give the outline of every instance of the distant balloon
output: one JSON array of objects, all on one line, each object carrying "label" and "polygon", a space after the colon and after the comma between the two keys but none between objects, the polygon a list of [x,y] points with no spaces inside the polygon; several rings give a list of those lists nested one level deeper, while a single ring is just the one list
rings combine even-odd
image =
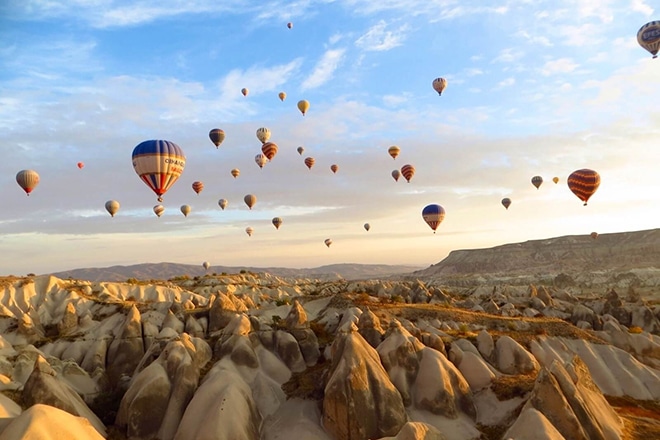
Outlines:
[{"label": "distant balloon", "polygon": [[165,209],[163,205],[157,205],[153,207],[154,214],[155,213],[159,218],[163,214]]},{"label": "distant balloon", "polygon": [[32,170],[20,170],[16,176],[16,180],[18,184],[25,192],[29,196],[30,194],[39,183],[40,179],[39,175],[36,171]]},{"label": "distant balloon", "polygon": [[325,245],[329,248],[332,243],[332,240],[328,238],[324,240]]},{"label": "distant balloon", "polygon": [[540,176],[534,176],[531,180],[531,182],[538,190],[539,188],[543,182],[543,178]]},{"label": "distant balloon", "polygon": [[569,188],[578,198],[584,202],[584,206],[586,206],[589,199],[596,191],[600,184],[600,176],[596,171],[589,169],[579,169],[570,174],[567,181]]},{"label": "distant balloon", "polygon": [[302,155],[304,151],[304,147],[300,146],[297,148],[297,152],[300,154],[298,155]]},{"label": "distant balloon", "polygon": [[407,164],[401,167],[401,173],[408,183],[409,183],[415,173],[415,167],[409,164]]},{"label": "distant balloon", "polygon": [[431,228],[435,232],[440,223],[444,220],[445,215],[445,211],[443,207],[437,204],[430,204],[425,207],[422,212],[422,216],[424,220]]},{"label": "distant balloon", "polygon": [[231,175],[235,178],[237,178],[240,174],[240,170],[236,168],[235,168],[231,170]]},{"label": "distant balloon", "polygon": [[559,182],[559,178],[557,177],[553,177],[553,179],[552,179],[555,184],[557,184]]},{"label": "distant balloon", "polygon": [[263,154],[260,153],[255,156],[255,161],[260,168],[264,168],[262,167],[268,162],[268,158]]},{"label": "distant balloon", "polygon": [[218,204],[220,206],[222,210],[224,210],[228,204],[228,201],[226,199],[222,198],[223,199],[219,199]]},{"label": "distant balloon", "polygon": [[280,92],[278,95],[280,100],[283,101],[286,99],[286,93],[284,92]]},{"label": "distant balloon", "polygon": [[195,181],[192,185],[192,189],[198,194],[203,190],[204,186],[203,182],[199,181]]},{"label": "distant balloon", "polygon": [[330,167],[331,171],[334,173],[336,173],[337,172],[339,168],[338,165],[334,164],[333,163]]},{"label": "distant balloon", "polygon": [[398,169],[394,169],[391,174],[394,179],[397,183],[401,175],[401,173]]},{"label": "distant balloon", "polygon": [[363,226],[366,231],[369,231],[370,229],[370,225],[369,223],[365,223]]},{"label": "distant balloon", "polygon": [[279,217],[274,217],[272,220],[272,224],[274,225],[276,229],[280,229],[279,228],[283,222],[281,218]]},{"label": "distant balloon", "polygon": [[248,236],[252,236],[254,229],[251,227],[246,227],[245,232],[246,232]]},{"label": "distant balloon", "polygon": [[249,209],[252,209],[256,202],[256,196],[251,194],[249,194],[244,197],[244,201],[246,205],[247,205]]},{"label": "distant balloon", "polygon": [[261,149],[263,154],[266,156],[269,161],[272,160],[277,153],[278,151],[278,147],[275,143],[271,142],[267,142],[263,144]]},{"label": "distant balloon", "polygon": [[244,89],[241,89],[241,94],[242,92],[243,96],[247,96],[249,92],[250,91],[246,88],[242,88]]},{"label": "distant balloon", "polygon": [[598,236],[599,235],[598,232],[591,232],[590,236],[591,236],[592,239],[596,239]]},{"label": "distant balloon", "polygon": [[210,263],[207,261],[206,261],[202,263],[202,267],[203,266],[205,270],[208,270],[209,266],[210,268]]},{"label": "distant balloon", "polygon": [[221,129],[217,128],[213,128],[209,133],[209,137],[217,149],[224,140],[225,138],[225,132]]},{"label": "distant balloon", "polygon": [[660,21],[651,21],[640,28],[637,34],[637,40],[640,46],[652,54],[652,58],[657,58],[657,54],[660,47]]},{"label": "distant balloon", "polygon": [[509,198],[504,198],[501,200],[501,204],[508,210],[508,208],[511,204],[511,199]]},{"label": "distant balloon", "polygon": [[300,100],[297,104],[298,109],[299,109],[303,116],[305,115],[308,110],[310,106],[310,103],[306,100]]},{"label": "distant balloon", "polygon": [[442,94],[447,85],[447,80],[444,78],[439,77],[439,78],[434,79],[432,83],[433,88],[439,95],[443,95]]},{"label": "distant balloon", "polygon": [[304,161],[305,165],[311,170],[315,163],[315,159],[312,157],[308,157],[304,159]]},{"label": "distant balloon", "polygon": [[120,207],[120,205],[118,201],[114,200],[110,200],[105,203],[105,208],[112,218],[118,211]]},{"label": "distant balloon", "polygon": [[397,146],[390,146],[388,150],[389,155],[395,160],[400,153],[400,148]]},{"label": "distant balloon", "polygon": [[262,144],[267,142],[269,139],[271,135],[271,133],[269,129],[265,127],[260,128],[256,130],[256,135],[258,139],[262,142]]},{"label": "distant balloon", "polygon": [[158,201],[162,202],[162,197],[167,191],[177,180],[183,171],[186,162],[186,158],[181,148],[172,142],[164,140],[149,140],[141,143],[134,148],[132,155],[133,166],[136,172],[144,183],[151,188],[158,197]]},{"label": "distant balloon", "polygon": [[78,162],[77,165],[78,168],[81,169],[84,167],[84,163],[82,162]]},{"label": "distant balloon", "polygon": [[294,26],[293,25],[290,21],[288,24],[287,22],[287,28],[290,29]]},{"label": "distant balloon", "polygon": [[187,205],[185,204],[180,207],[180,210],[185,217],[191,212],[191,208],[190,205]]}]

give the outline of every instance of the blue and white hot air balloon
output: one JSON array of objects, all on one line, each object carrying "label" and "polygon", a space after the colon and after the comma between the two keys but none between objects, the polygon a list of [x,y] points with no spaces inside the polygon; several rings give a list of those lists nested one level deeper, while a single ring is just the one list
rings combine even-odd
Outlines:
[{"label": "blue and white hot air balloon", "polygon": [[181,175],[185,166],[186,158],[181,148],[176,144],[172,142],[164,140],[149,140],[141,143],[134,148],[132,155],[132,160],[133,166],[136,172],[145,184],[151,188],[158,197],[158,201],[163,202],[162,197]]},{"label": "blue and white hot air balloon", "polygon": [[422,212],[422,216],[424,220],[431,228],[435,232],[440,223],[444,220],[445,215],[445,211],[443,207],[437,204],[430,204],[425,207]]}]

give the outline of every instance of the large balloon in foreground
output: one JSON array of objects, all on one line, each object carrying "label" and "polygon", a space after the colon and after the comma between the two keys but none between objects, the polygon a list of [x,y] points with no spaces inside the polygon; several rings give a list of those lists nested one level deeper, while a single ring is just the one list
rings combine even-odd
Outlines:
[{"label": "large balloon in foreground", "polygon": [[337,172],[339,168],[338,165],[334,164],[333,163],[330,167],[331,171],[334,173],[336,173]]},{"label": "large balloon in foreground", "polygon": [[531,180],[531,182],[538,190],[539,188],[543,182],[543,180],[541,176],[534,176]]},{"label": "large balloon in foreground", "polygon": [[240,170],[236,168],[235,168],[231,170],[231,175],[235,178],[237,178],[240,174]]},{"label": "large balloon in foreground", "polygon": [[203,190],[204,186],[203,182],[199,181],[195,181],[192,185],[192,189],[198,194]]},{"label": "large balloon in foreground", "polygon": [[297,148],[297,152],[300,154],[298,155],[302,155],[304,151],[304,147],[300,146]]},{"label": "large balloon in foreground", "polygon": [[120,207],[120,205],[118,201],[114,200],[110,200],[105,203],[105,208],[112,218],[118,211]]},{"label": "large balloon in foreground", "polygon": [[557,184],[559,182],[559,178],[557,177],[553,177],[553,179],[552,179],[555,184]]},{"label": "large balloon in foreground", "polygon": [[445,215],[445,211],[443,207],[437,204],[430,204],[425,207],[422,212],[422,216],[424,220],[431,228],[435,232],[440,223],[444,220]]},{"label": "large balloon in foreground", "polygon": [[163,205],[157,205],[153,207],[154,214],[155,213],[159,218],[163,214],[165,209]]},{"label": "large balloon in foreground", "polygon": [[278,147],[275,143],[271,142],[267,142],[262,145],[262,146],[261,150],[264,155],[269,161],[272,160],[278,151]]},{"label": "large balloon in foreground", "polygon": [[392,171],[391,174],[394,180],[398,182],[399,179],[401,175],[401,172],[397,169],[396,169]]},{"label": "large balloon in foreground", "polygon": [[256,130],[256,135],[258,139],[262,142],[262,144],[267,142],[269,139],[271,135],[271,133],[269,129],[265,127],[260,128]]},{"label": "large balloon in foreground", "polygon": [[584,202],[584,206],[586,206],[589,199],[596,191],[600,184],[600,176],[596,171],[589,169],[582,169],[572,172],[568,178],[567,183],[569,188],[578,198]]},{"label": "large balloon in foreground", "polygon": [[252,236],[254,229],[251,227],[246,227],[245,232],[246,232],[248,236]]},{"label": "large balloon in foreground", "polygon": [[396,159],[400,152],[400,148],[397,146],[390,146],[388,150],[388,152],[393,159]]},{"label": "large balloon in foreground", "polygon": [[415,173],[415,167],[409,164],[405,164],[401,169],[401,173],[408,183],[409,183]]},{"label": "large balloon in foreground", "polygon": [[260,153],[255,156],[255,161],[260,168],[264,168],[263,167],[268,161],[268,159],[264,154]]},{"label": "large balloon in foreground", "polygon": [[249,195],[244,196],[244,201],[250,210],[252,208],[256,202],[256,196],[251,194],[247,194]]},{"label": "large balloon in foreground", "polygon": [[280,100],[283,101],[286,99],[286,93],[284,92],[280,92],[278,95]]},{"label": "large balloon in foreground", "polygon": [[332,243],[332,240],[328,238],[324,240],[325,245],[329,248]]},{"label": "large balloon in foreground", "polygon": [[660,21],[652,21],[642,26],[637,33],[637,40],[640,46],[652,54],[653,58],[657,58],[657,54],[660,47]]},{"label": "large balloon in foreground", "polygon": [[366,231],[369,231],[370,229],[370,225],[369,223],[365,223],[363,226]]},{"label": "large balloon in foreground", "polygon": [[272,224],[274,225],[276,229],[280,229],[279,228],[283,222],[283,220],[279,217],[274,217],[272,220]]},{"label": "large balloon in foreground", "polygon": [[310,106],[310,103],[306,100],[300,100],[297,104],[298,109],[299,109],[303,116],[305,115],[308,110]]},{"label": "large balloon in foreground", "polygon": [[504,198],[501,200],[501,204],[508,210],[508,208],[511,204],[511,199],[509,198]]},{"label": "large balloon in foreground", "polygon": [[445,88],[446,88],[447,84],[447,80],[444,78],[439,77],[439,78],[434,79],[432,83],[433,88],[440,96]]},{"label": "large balloon in foreground", "polygon": [[598,232],[591,232],[590,236],[591,236],[592,239],[596,239],[598,236],[599,235]]},{"label": "large balloon in foreground", "polygon": [[209,133],[209,137],[213,144],[218,148],[220,144],[224,141],[225,137],[225,133],[222,129],[214,128],[216,129],[212,129]]},{"label": "large balloon in foreground", "polygon": [[242,88],[244,89],[241,89],[241,94],[242,92],[243,96],[247,96],[249,92],[250,91],[246,88]]},{"label": "large balloon in foreground", "polygon": [[84,163],[82,162],[78,162],[77,165],[78,168],[81,169],[84,167]]},{"label": "large balloon in foreground", "polygon": [[180,210],[185,217],[191,212],[191,208],[190,205],[187,205],[185,204],[180,207]]},{"label": "large balloon in foreground", "polygon": [[134,148],[132,155],[133,166],[136,172],[145,184],[154,191],[158,197],[158,201],[162,203],[162,197],[167,191],[177,180],[183,171],[186,162],[186,158],[182,150],[179,146],[172,142],[164,140],[149,140],[141,143]]},{"label": "large balloon in foreground", "polygon": [[228,204],[228,201],[226,199],[222,198],[223,199],[219,199],[218,204],[220,206],[222,210],[224,210]]},{"label": "large balloon in foreground", "polygon": [[209,266],[210,268],[210,263],[207,261],[206,261],[202,263],[202,267],[203,266],[205,270],[208,270]]},{"label": "large balloon in foreground", "polygon": [[28,196],[39,183],[40,179],[39,175],[36,171],[32,170],[22,170],[17,173],[16,178],[18,185],[25,191]]},{"label": "large balloon in foreground", "polygon": [[315,163],[315,159],[312,157],[308,157],[304,159],[304,161],[305,165],[311,170]]}]

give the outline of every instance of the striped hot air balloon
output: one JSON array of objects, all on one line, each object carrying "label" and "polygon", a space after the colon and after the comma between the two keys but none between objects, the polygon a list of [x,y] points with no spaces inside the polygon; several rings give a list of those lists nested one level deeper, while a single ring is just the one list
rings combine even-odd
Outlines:
[{"label": "striped hot air balloon", "polygon": [[325,245],[329,248],[332,243],[332,240],[329,238],[328,238],[324,240]]},{"label": "striped hot air balloon", "polygon": [[216,147],[217,149],[224,140],[225,138],[225,134],[222,129],[214,128],[209,133],[209,137]]},{"label": "striped hot air balloon", "polygon": [[16,176],[16,180],[18,184],[25,192],[29,196],[33,190],[39,183],[40,179],[39,175],[36,171],[32,170],[20,170]]},{"label": "striped hot air balloon", "polygon": [[134,148],[132,155],[133,166],[136,172],[141,179],[158,197],[158,201],[162,202],[162,197],[181,175],[185,166],[186,158],[182,150],[179,146],[172,142],[164,140],[149,140],[141,143]]},{"label": "striped hot air balloon", "polygon": [[246,226],[245,232],[246,232],[248,236],[252,236],[254,230],[253,228],[248,226],[247,228]]},{"label": "striped hot air balloon", "polygon": [[159,217],[163,214],[165,209],[164,206],[159,204],[159,205],[154,206],[153,209],[154,213]]},{"label": "striped hot air balloon", "polygon": [[408,183],[410,183],[410,181],[414,175],[415,173],[415,167],[409,164],[407,164],[401,167],[401,173]]},{"label": "striped hot air balloon", "polygon": [[422,216],[424,220],[429,226],[435,232],[440,223],[444,220],[445,216],[445,212],[444,208],[440,205],[436,204],[430,204],[425,207],[422,212]]},{"label": "striped hot air balloon", "polygon": [[204,186],[203,182],[199,181],[196,181],[192,183],[192,189],[198,194],[203,190]]},{"label": "striped hot air balloon", "polygon": [[269,129],[265,127],[260,128],[256,130],[256,135],[258,139],[262,142],[262,144],[266,143],[270,139],[271,133]]},{"label": "striped hot air balloon", "polygon": [[433,89],[441,96],[443,92],[447,85],[447,81],[445,78],[439,77],[435,79],[434,79],[432,83]]},{"label": "striped hot air balloon", "polygon": [[311,170],[315,163],[315,159],[312,157],[308,157],[304,159],[304,161],[305,165]]},{"label": "striped hot air balloon", "polygon": [[231,170],[231,175],[235,178],[237,178],[240,174],[240,170],[237,168],[235,168]]},{"label": "striped hot air balloon", "polygon": [[262,146],[261,150],[264,155],[268,160],[272,160],[277,153],[278,149],[278,147],[275,143],[271,142],[265,142]]},{"label": "striped hot air balloon", "polygon": [[651,21],[640,28],[637,34],[637,40],[639,45],[651,53],[653,58],[657,58],[657,54],[660,48],[660,21]]},{"label": "striped hot air balloon", "polygon": [[586,206],[589,199],[596,191],[600,184],[600,176],[596,171],[589,169],[582,169],[572,172],[568,178],[567,183],[569,188],[578,198],[584,202],[584,206]]},{"label": "striped hot air balloon", "polygon": [[395,160],[400,153],[400,147],[396,146],[391,146],[388,148],[388,152],[390,156]]},{"label": "striped hot air balloon", "polygon": [[268,159],[264,154],[260,153],[255,156],[255,162],[261,169],[268,161]]}]

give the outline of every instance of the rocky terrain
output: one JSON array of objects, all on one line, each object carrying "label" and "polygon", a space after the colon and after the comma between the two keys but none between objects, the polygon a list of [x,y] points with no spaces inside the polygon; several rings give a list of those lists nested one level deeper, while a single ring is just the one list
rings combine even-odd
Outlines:
[{"label": "rocky terrain", "polygon": [[483,284],[475,288],[449,287],[434,279],[357,281],[280,278],[269,274],[183,276],[157,282],[95,282],[46,276],[0,278],[0,440],[29,438],[126,439],[409,439],[647,439],[660,437],[660,307],[633,292],[609,288],[596,297],[584,297],[569,288],[530,284],[525,286]]}]

